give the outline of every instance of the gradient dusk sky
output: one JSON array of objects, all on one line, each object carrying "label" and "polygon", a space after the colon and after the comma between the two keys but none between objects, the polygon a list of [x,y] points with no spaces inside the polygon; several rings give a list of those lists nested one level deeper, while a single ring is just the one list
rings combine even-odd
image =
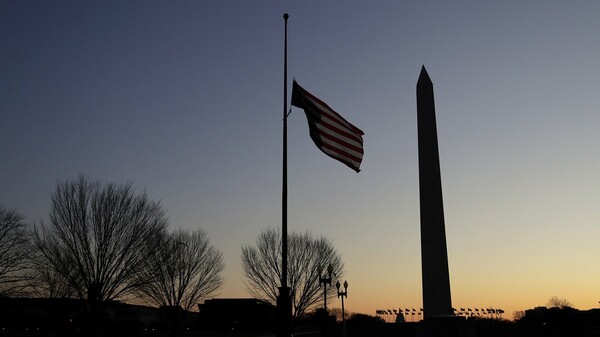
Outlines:
[{"label": "gradient dusk sky", "polygon": [[[106,182],[130,182],[167,208],[171,228],[204,228],[226,262],[225,283],[218,297],[247,297],[240,264],[241,246],[253,243],[261,229],[281,226],[281,151],[283,91],[283,13],[289,12],[289,88],[293,78],[365,132],[365,154],[360,174],[323,154],[312,144],[303,110],[293,109],[289,121],[289,230],[331,237],[344,260],[349,289],[346,309],[375,315],[375,309],[421,308],[421,281],[415,85],[422,65],[426,66],[434,84],[453,307],[503,308],[510,319],[513,311],[544,305],[552,295],[567,299],[580,310],[599,306],[600,288],[600,2],[596,1],[12,1],[0,0],[0,203],[25,215],[28,223],[47,221],[51,195],[57,183],[84,175]],[[329,306],[340,307],[338,299]]]}]

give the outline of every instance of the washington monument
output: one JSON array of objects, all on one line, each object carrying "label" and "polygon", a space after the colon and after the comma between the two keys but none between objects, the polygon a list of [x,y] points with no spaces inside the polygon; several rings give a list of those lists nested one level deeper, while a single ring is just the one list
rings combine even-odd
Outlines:
[{"label": "washington monument", "polygon": [[433,85],[426,70],[423,65],[417,84],[417,111],[418,133],[419,174],[421,249],[422,265],[422,284],[424,319],[429,320],[453,315],[450,286],[443,206],[437,132],[433,89]]}]

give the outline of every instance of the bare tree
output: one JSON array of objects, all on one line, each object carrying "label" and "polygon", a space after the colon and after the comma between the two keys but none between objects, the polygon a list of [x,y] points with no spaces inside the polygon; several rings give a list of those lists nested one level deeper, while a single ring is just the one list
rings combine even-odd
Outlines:
[{"label": "bare tree", "polygon": [[526,315],[525,311],[521,310],[518,310],[513,312],[513,321],[517,322],[524,318]]},{"label": "bare tree", "polygon": [[[288,234],[288,285],[291,289],[294,319],[303,315],[307,310],[315,308],[323,298],[323,291],[319,282],[319,269],[327,268],[330,263],[333,268],[333,275],[338,278],[343,277],[343,263],[341,257],[336,251],[331,240],[324,237],[314,237],[311,233],[307,232],[303,234],[295,233]],[[260,233],[254,246],[246,246],[242,248],[242,265],[246,279],[246,285],[250,294],[265,301],[275,304],[280,284],[281,266],[281,235],[279,231],[271,228]],[[332,300],[336,295],[336,290],[332,283],[327,289],[327,298]]]},{"label": "bare tree", "polygon": [[[338,307],[334,308],[332,308],[328,310],[329,315],[334,316],[337,322],[342,322],[342,309]],[[344,310],[344,316],[347,318],[351,316],[351,314],[348,310]]]},{"label": "bare tree", "polygon": [[39,250],[36,249],[31,252],[29,259],[30,263],[29,280],[29,290],[31,294],[41,298],[70,298],[75,296],[75,289],[69,284],[69,280],[47,263],[47,260]]},{"label": "bare tree", "polygon": [[4,206],[0,205],[0,297],[18,295],[23,291],[26,285],[27,273],[27,257],[29,237],[24,224],[22,215],[13,210],[6,209]]},{"label": "bare tree", "polygon": [[224,283],[220,275],[224,267],[222,260],[222,254],[211,245],[205,232],[200,229],[193,232],[189,232],[181,230],[165,235],[160,247],[149,257],[144,276],[148,281],[140,288],[140,292],[150,303],[160,306],[179,306],[186,310],[192,310],[200,300],[207,297],[213,293]]},{"label": "bare tree", "polygon": [[555,308],[562,309],[569,308],[573,308],[573,306],[567,299],[561,298],[556,297],[558,296],[553,296],[548,300],[547,307],[550,308]]},{"label": "bare tree", "polygon": [[81,175],[78,179],[58,184],[51,201],[50,224],[34,230],[34,241],[46,264],[55,272],[65,279],[79,298],[86,299],[93,304],[119,298],[131,293],[141,285],[140,275],[150,253],[158,244],[166,226],[165,214],[159,203],[150,201],[145,193],[136,193],[130,184],[121,184],[92,182]]}]

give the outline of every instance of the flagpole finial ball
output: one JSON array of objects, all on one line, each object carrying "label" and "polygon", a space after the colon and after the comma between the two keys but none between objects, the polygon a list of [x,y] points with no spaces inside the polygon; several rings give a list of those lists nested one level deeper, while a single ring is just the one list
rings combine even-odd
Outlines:
[{"label": "flagpole finial ball", "polygon": [[284,13],[283,16],[284,20],[287,20],[289,17],[288,13]]}]

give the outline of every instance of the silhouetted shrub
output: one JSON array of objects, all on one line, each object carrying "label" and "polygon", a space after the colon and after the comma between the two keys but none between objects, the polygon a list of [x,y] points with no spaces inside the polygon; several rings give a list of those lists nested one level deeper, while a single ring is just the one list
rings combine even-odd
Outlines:
[{"label": "silhouetted shrub", "polygon": [[365,314],[359,313],[355,313],[350,316],[347,321],[347,324],[352,325],[367,325],[384,324],[385,322],[381,317],[377,316],[372,316]]}]

